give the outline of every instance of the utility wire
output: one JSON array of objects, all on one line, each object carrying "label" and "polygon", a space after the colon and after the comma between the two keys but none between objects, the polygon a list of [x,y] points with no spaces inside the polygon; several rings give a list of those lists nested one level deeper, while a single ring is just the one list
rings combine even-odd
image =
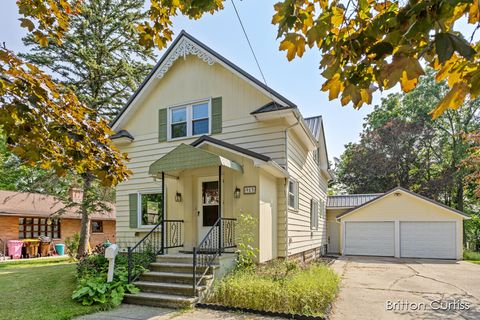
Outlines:
[{"label": "utility wire", "polygon": [[270,89],[268,86],[266,79],[262,70],[259,62],[253,48],[241,18],[234,2],[234,0],[231,0],[231,2],[235,11],[237,17],[242,29],[246,39],[257,66],[259,70],[266,88],[270,95],[275,107],[277,107],[277,106],[274,100]]}]

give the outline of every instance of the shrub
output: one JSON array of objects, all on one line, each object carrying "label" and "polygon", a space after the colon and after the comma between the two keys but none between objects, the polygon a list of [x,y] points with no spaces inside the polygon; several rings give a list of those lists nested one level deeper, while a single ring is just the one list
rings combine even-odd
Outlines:
[{"label": "shrub", "polygon": [[80,238],[80,234],[77,232],[78,233],[74,233],[72,237],[67,237],[65,240],[65,245],[67,253],[68,254],[70,258],[74,260],[76,257],[77,252],[79,245]]},{"label": "shrub", "polygon": [[[108,261],[104,256],[104,248],[97,247],[94,254],[84,256],[77,262],[77,287],[71,298],[85,305],[99,304],[107,308],[111,306],[119,305],[122,301],[125,293],[135,293],[139,290],[132,284],[128,284],[128,260],[126,256],[121,254],[116,256],[115,263],[114,277],[112,282],[107,283]],[[146,271],[142,264],[137,264],[138,261],[143,262],[150,261],[150,251],[143,253],[136,253],[134,258],[136,263],[133,272],[134,277]]]},{"label": "shrub", "polygon": [[469,260],[480,261],[480,252],[466,251],[465,250],[463,255],[465,260]]},{"label": "shrub", "polygon": [[106,306],[118,306],[122,301],[125,293],[136,293],[140,291],[132,284],[128,284],[127,279],[127,271],[124,267],[115,270],[114,279],[111,283],[106,282],[106,274],[103,273],[96,276],[90,276],[80,279],[77,288],[73,293],[72,298],[73,299],[85,305],[100,304]]},{"label": "shrub", "polygon": [[249,270],[237,270],[216,284],[209,302],[235,307],[248,308],[265,311],[271,311],[293,313],[298,313],[306,315],[324,315],[338,290],[339,278],[337,274],[327,266],[322,264],[313,264],[303,269],[297,264],[290,262],[277,262],[259,268],[255,271]]},{"label": "shrub", "polygon": [[237,246],[238,246],[236,264],[236,269],[238,270],[253,269],[255,266],[255,260],[257,256],[258,249],[253,246],[255,233],[254,232],[257,221],[251,214],[245,214],[243,213],[239,216],[237,229],[238,227],[239,240]]}]

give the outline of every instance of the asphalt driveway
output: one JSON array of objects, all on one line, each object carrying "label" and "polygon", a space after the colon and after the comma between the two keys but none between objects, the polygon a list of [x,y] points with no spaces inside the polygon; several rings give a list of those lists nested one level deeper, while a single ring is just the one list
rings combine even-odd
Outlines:
[{"label": "asphalt driveway", "polygon": [[332,309],[330,319],[334,320],[347,319],[471,319],[480,319],[480,266],[462,261],[454,261],[419,259],[406,259],[359,257],[342,257],[334,261],[332,266],[342,277],[341,289]]}]

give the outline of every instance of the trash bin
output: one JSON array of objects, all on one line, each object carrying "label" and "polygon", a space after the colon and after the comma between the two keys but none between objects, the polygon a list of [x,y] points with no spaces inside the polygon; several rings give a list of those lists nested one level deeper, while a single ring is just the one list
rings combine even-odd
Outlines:
[{"label": "trash bin", "polygon": [[63,256],[65,253],[65,245],[63,244],[55,244],[55,249],[58,255]]},{"label": "trash bin", "polygon": [[38,257],[38,249],[40,244],[40,240],[36,239],[27,239],[23,240],[24,245],[26,248],[26,253],[27,257],[31,258]]},{"label": "trash bin", "polygon": [[40,255],[43,257],[47,256],[51,254],[51,249],[50,251],[51,245],[51,238],[45,236],[41,236],[39,237],[40,243]]},{"label": "trash bin", "polygon": [[12,259],[18,259],[21,257],[22,253],[23,242],[19,240],[9,240],[7,244],[8,250],[8,254],[11,258]]}]

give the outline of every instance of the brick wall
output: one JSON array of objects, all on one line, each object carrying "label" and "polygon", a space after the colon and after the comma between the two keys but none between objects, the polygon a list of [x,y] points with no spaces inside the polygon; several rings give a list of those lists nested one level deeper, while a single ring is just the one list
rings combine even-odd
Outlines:
[{"label": "brick wall", "polygon": [[[18,239],[18,221],[19,217],[14,217],[0,216],[0,239],[6,242],[9,240],[14,240]],[[98,244],[102,243],[107,239],[114,244],[115,240],[115,221],[103,221],[103,233],[96,233],[91,235],[90,242],[92,249]],[[54,243],[64,243],[66,237],[71,237],[75,233],[80,231],[80,225],[81,221],[77,219],[61,219],[60,225],[61,227],[61,239],[54,240]]]}]

